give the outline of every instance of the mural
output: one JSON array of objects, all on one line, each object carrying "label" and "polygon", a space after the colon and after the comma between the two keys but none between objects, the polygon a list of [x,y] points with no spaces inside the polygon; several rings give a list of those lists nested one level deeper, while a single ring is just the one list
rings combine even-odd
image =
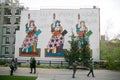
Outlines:
[{"label": "mural", "polygon": [[[87,29],[89,28],[85,25],[85,21],[80,21],[80,14],[78,14],[78,23],[76,25],[76,31],[78,38],[78,45],[80,53],[84,53],[82,54],[86,53],[85,50],[85,49],[90,48],[89,45],[89,38],[93,32],[90,30]],[[90,58],[92,55],[90,51],[90,53]]]},{"label": "mural", "polygon": [[35,21],[30,19],[30,14],[28,14],[28,21],[25,26],[26,36],[23,42],[22,47],[23,48],[19,48],[20,54],[20,56],[29,56],[27,57],[34,56],[40,56],[40,48],[37,48],[38,37],[41,32],[41,31],[39,28],[37,31],[37,28],[35,24]]},{"label": "mural", "polygon": [[61,26],[61,24],[60,20],[55,20],[56,15],[55,14],[54,12],[53,17],[53,23],[51,25],[51,31],[52,35],[50,41],[48,42],[47,49],[45,49],[45,56],[48,57],[63,57],[63,53],[62,52],[64,44],[64,37],[66,33],[67,35],[67,31],[62,29],[64,28]]}]

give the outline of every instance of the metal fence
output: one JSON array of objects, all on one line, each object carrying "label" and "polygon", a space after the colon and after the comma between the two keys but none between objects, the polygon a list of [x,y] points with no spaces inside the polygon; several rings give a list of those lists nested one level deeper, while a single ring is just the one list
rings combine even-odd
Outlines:
[{"label": "metal fence", "polygon": [[[55,66],[55,65],[63,67],[64,66],[68,66],[68,62],[64,61],[60,61],[50,60],[36,60],[36,64],[39,65],[51,66]],[[98,60],[95,61],[94,59],[94,66],[98,68],[105,68],[106,64],[105,66],[106,61],[105,60],[101,60],[97,61]],[[2,62],[7,63],[9,63],[10,62],[12,58],[0,58],[0,63]],[[25,64],[25,65],[30,63],[30,60],[18,60],[18,64]],[[81,64],[80,66],[82,66]],[[1,65],[2,64],[0,64],[0,65]]]}]

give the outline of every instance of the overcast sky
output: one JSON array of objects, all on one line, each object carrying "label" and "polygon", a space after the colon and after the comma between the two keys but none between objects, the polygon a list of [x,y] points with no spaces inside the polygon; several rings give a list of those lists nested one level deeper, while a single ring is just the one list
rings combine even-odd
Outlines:
[{"label": "overcast sky", "polygon": [[22,6],[23,4],[25,7],[29,7],[30,10],[34,10],[47,9],[49,8],[50,9],[54,8],[59,9],[72,9],[87,8],[91,8],[95,5],[96,7],[100,8],[100,34],[103,35],[101,34],[105,34],[107,33],[110,38],[112,38],[116,35],[119,34],[120,30],[120,0],[19,0]]}]

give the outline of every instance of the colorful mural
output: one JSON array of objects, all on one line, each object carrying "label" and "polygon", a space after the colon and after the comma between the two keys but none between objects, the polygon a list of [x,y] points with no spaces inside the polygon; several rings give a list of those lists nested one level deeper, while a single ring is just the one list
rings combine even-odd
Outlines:
[{"label": "colorful mural", "polygon": [[64,28],[61,26],[61,24],[60,20],[55,20],[56,15],[55,14],[54,12],[53,17],[53,23],[51,25],[51,31],[52,35],[50,40],[47,46],[47,49],[45,49],[45,56],[48,57],[63,57],[63,53],[62,52],[64,44],[64,37],[66,33],[67,35],[67,31],[62,29]]},{"label": "colorful mural", "polygon": [[30,14],[28,14],[28,21],[25,26],[26,29],[25,30],[27,35],[26,36],[23,42],[22,47],[23,48],[20,48],[19,52],[20,50],[20,56],[30,56],[28,57],[33,56],[40,56],[40,48],[37,48],[38,36],[41,32],[41,31],[39,28],[37,31],[37,28],[35,24],[35,21],[30,19]]},{"label": "colorful mural", "polygon": [[[80,21],[80,14],[78,14],[78,23],[76,25],[76,31],[78,38],[78,45],[80,52],[84,53],[83,52],[83,49],[86,43],[86,46],[90,47],[89,46],[89,38],[93,32],[90,30],[87,29],[89,28],[85,25],[85,21]],[[91,55],[91,54],[90,53],[90,55]]]}]

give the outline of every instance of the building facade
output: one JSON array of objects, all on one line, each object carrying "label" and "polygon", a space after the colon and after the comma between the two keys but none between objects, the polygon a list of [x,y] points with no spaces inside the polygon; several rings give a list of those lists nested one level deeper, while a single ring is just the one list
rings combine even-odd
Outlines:
[{"label": "building facade", "polygon": [[[87,35],[85,38],[85,40],[89,42],[89,45],[92,53],[92,57],[96,60],[99,60],[100,58],[100,17],[100,9],[98,8],[81,8],[79,9],[46,9],[36,10],[22,11],[21,13],[20,30],[16,32],[16,36],[15,53],[15,57],[19,59],[20,60],[29,60],[31,56],[32,58],[33,56],[38,60],[64,60],[64,58],[63,54],[61,50],[64,49],[70,49],[70,45],[68,42],[71,40],[70,37],[72,33],[72,30],[75,34],[75,36],[80,36],[78,37],[82,40],[79,40],[79,43],[83,43],[83,37],[82,39],[83,33],[85,30]],[[81,47],[81,44],[79,44],[79,47]],[[90,38],[87,38],[88,37]]]},{"label": "building facade", "polygon": [[16,31],[20,29],[20,24],[19,26],[20,22],[20,18],[21,10],[23,10],[23,7],[19,5],[19,4],[18,0],[1,0],[0,3],[0,57],[2,57],[9,58],[14,57],[15,51],[15,41]]}]

